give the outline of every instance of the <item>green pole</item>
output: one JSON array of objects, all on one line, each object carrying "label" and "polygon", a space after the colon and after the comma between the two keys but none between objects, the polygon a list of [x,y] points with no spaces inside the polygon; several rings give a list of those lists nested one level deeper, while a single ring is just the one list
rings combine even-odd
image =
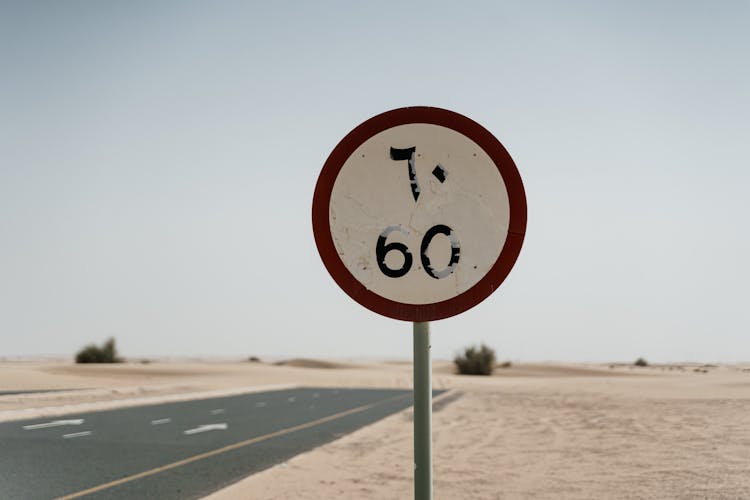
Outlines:
[{"label": "green pole", "polygon": [[430,345],[429,322],[413,322],[413,353],[414,363],[413,367],[414,391],[414,462],[415,466],[414,479],[414,500],[432,500],[432,452],[431,448],[432,422],[432,409],[431,366]]}]

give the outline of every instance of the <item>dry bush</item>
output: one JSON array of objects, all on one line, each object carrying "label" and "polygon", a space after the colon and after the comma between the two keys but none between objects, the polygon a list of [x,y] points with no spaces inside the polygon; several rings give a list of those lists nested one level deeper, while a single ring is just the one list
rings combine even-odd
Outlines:
[{"label": "dry bush", "polygon": [[479,348],[472,346],[466,348],[463,355],[459,355],[454,358],[454,363],[456,364],[459,374],[472,375],[491,375],[495,366],[496,360],[495,351],[482,343]]}]

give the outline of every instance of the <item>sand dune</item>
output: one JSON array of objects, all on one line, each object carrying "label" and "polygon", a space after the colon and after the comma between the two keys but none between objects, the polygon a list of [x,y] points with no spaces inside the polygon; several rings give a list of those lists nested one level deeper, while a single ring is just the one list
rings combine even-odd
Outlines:
[{"label": "sand dune", "polygon": [[[562,377],[598,377],[625,376],[644,373],[644,370],[637,371],[617,369],[602,368],[601,366],[569,365],[549,363],[517,363],[507,367],[502,367],[498,365],[494,371],[492,376],[501,377],[551,377],[555,378]],[[442,363],[435,367],[434,373],[456,374],[455,366],[451,363]]]},{"label": "sand dune", "polygon": [[74,364],[41,368],[42,371],[55,375],[70,375],[90,378],[137,379],[144,379],[184,377],[193,377],[197,375],[208,376],[233,373],[233,371],[216,366],[196,364],[184,366],[169,364],[152,363],[148,364],[130,363],[121,363],[117,364]]},{"label": "sand dune", "polygon": [[332,369],[347,369],[358,368],[358,365],[351,363],[346,363],[304,358],[294,358],[292,359],[275,362],[274,365],[279,366],[285,366],[301,368]]}]

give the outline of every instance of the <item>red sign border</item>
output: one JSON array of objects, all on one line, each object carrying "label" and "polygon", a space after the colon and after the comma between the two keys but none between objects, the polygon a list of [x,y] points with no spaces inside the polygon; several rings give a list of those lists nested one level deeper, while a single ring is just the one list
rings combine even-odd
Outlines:
[{"label": "red sign border", "polygon": [[[481,302],[496,290],[509,274],[519,255],[524,239],[527,220],[526,196],[520,175],[512,159],[505,148],[489,131],[469,118],[448,110],[432,107],[406,107],[388,111],[370,118],[355,128],[340,141],[330,154],[321,171],[314,192],[312,208],[312,222],[315,241],[323,263],[334,280],[352,299],[373,312],[395,319],[414,322],[432,321],[446,318],[462,313]],[[360,145],[375,135],[393,127],[414,123],[433,124],[451,129],[473,140],[489,155],[498,169],[507,189],[510,205],[510,217],[507,238],[498,258],[488,273],[470,289],[448,300],[427,304],[407,304],[385,298],[369,290],[352,275],[341,260],[335,247],[330,228],[329,210],[332,191],[337,176],[347,160]]]}]

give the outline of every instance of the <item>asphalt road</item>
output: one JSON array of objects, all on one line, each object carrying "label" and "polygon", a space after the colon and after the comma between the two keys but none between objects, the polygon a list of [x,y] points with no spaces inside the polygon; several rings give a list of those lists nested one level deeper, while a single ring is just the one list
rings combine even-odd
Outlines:
[{"label": "asphalt road", "polygon": [[253,473],[269,467],[410,406],[412,402],[412,391],[384,390],[304,388],[138,407],[0,424],[0,499],[96,498],[129,499],[176,499],[199,498]]}]

